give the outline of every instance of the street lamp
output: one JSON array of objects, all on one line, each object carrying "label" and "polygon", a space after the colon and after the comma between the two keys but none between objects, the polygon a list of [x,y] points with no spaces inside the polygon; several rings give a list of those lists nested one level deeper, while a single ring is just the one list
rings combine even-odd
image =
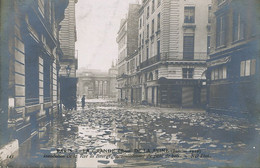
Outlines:
[{"label": "street lamp", "polygon": [[66,69],[67,77],[69,77],[71,70],[70,65],[67,65]]}]

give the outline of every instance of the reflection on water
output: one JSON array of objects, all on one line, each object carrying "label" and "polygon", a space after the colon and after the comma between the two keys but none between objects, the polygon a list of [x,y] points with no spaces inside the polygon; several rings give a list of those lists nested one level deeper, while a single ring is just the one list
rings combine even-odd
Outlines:
[{"label": "reflection on water", "polygon": [[[150,108],[143,108],[129,109],[104,102],[89,104],[87,110],[70,111],[65,114],[61,123],[56,123],[43,129],[28,142],[21,147],[19,157],[8,165],[15,167],[25,165],[48,167],[104,167],[108,166],[115,167],[140,167],[144,166],[157,167],[197,167],[220,166],[255,166],[259,164],[259,139],[260,131],[259,126],[242,119],[237,119],[226,116],[214,114],[208,114],[204,112],[174,112],[169,109],[163,112],[154,110]],[[57,158],[44,157],[44,155],[54,155],[65,158]],[[124,150],[124,152],[111,152],[113,149]],[[194,151],[198,153],[190,153]]]}]

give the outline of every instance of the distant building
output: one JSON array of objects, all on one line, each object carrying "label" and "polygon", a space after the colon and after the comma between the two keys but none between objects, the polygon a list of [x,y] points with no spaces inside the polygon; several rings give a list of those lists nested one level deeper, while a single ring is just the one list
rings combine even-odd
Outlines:
[{"label": "distant building", "polygon": [[108,71],[108,75],[110,76],[110,87],[109,89],[110,95],[109,95],[110,97],[118,99],[118,92],[117,85],[118,87],[116,76],[117,78],[118,72],[117,63],[115,66],[114,62],[112,62],[112,66],[111,67]]},{"label": "distant building", "polygon": [[[28,142],[29,139],[38,139],[45,131],[51,120],[57,117],[60,102],[59,99],[59,86],[58,75],[59,59],[62,55],[59,43],[58,31],[60,23],[64,17],[64,11],[68,4],[67,0],[59,1],[43,0],[31,1],[10,0],[1,2],[1,43],[0,47],[1,57],[0,65],[1,91],[0,108],[1,112],[0,123],[0,148],[7,150],[9,154],[15,151],[18,145]],[[0,156],[1,161],[7,158],[4,151]],[[8,149],[11,143],[13,147]],[[17,144],[12,143],[17,141]],[[1,158],[3,155],[6,158]]]},{"label": "distant building", "polygon": [[109,72],[104,72],[99,70],[91,69],[86,69],[82,68],[77,71],[78,85],[78,97],[83,97],[81,96],[85,95],[87,99],[102,98],[117,98],[117,94],[118,94],[116,89],[117,85],[116,79],[117,71],[117,67],[113,65],[112,66],[108,71]]},{"label": "distant building", "polygon": [[213,0],[212,11],[214,14],[212,18],[211,39],[210,57],[208,61],[208,71],[207,75],[208,83],[208,111],[228,112],[245,113],[259,113],[259,85],[259,71],[260,73],[259,64],[259,29],[260,31],[259,22],[259,2],[256,0],[245,1],[235,0]]},{"label": "distant building", "polygon": [[138,12],[140,8],[140,5],[136,4],[130,4],[129,7],[128,13],[126,17],[127,18],[122,19],[121,22],[117,38],[116,40],[118,44],[118,75],[117,77],[119,93],[118,91],[118,98],[122,100],[126,98],[130,99],[131,93],[130,95],[131,90],[130,86],[127,80],[128,80],[129,71],[126,69],[129,68],[128,61],[132,54],[138,50]]}]

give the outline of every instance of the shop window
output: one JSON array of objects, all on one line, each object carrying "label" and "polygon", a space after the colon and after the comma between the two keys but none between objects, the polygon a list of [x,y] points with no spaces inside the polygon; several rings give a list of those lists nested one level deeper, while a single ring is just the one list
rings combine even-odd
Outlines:
[{"label": "shop window", "polygon": [[251,59],[253,60],[249,60],[241,61],[240,66],[240,76],[242,77],[247,76],[254,75],[256,71],[256,59]]},{"label": "shop window", "polygon": [[184,10],[184,23],[195,23],[195,7],[185,7]]},{"label": "shop window", "polygon": [[250,74],[250,60],[246,60],[246,61],[245,65],[246,63],[245,67],[246,65],[245,70],[245,76],[249,76]]},{"label": "shop window", "polygon": [[255,75],[256,71],[256,59],[252,59],[254,60],[251,60],[251,66],[250,73],[251,75]]},{"label": "shop window", "polygon": [[223,66],[223,79],[226,79],[227,77],[227,67],[225,66]]},{"label": "shop window", "polygon": [[214,72],[215,70],[214,76],[215,80],[218,80],[219,78],[219,69],[215,69]]},{"label": "shop window", "polygon": [[218,67],[212,70],[211,73],[211,80],[215,80],[226,79],[227,77],[227,70],[226,66],[222,66]]},{"label": "shop window", "polygon": [[192,79],[193,78],[194,68],[183,68],[182,70],[183,74],[183,78],[186,79]]},{"label": "shop window", "polygon": [[213,69],[211,72],[211,80],[215,80],[214,71]]}]

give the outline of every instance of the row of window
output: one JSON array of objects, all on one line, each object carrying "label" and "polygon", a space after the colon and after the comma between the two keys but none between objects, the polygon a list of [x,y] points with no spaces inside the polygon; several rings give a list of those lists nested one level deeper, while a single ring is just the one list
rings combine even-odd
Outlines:
[{"label": "row of window", "polygon": [[47,1],[43,0],[38,0],[38,8],[43,18],[44,17],[45,17],[49,19],[50,22],[52,19],[52,10],[53,6],[51,5],[51,1],[49,0]]},{"label": "row of window", "polygon": [[[161,30],[160,29],[160,24],[161,20],[160,17],[161,19],[160,12],[157,16],[157,31]],[[151,23],[151,35],[153,35],[155,32],[155,20],[153,19]],[[150,25],[148,24],[147,23],[146,32],[146,37],[148,40],[150,33]],[[139,43],[141,44],[142,35],[141,34],[139,35],[140,39]],[[143,33],[143,39],[144,37],[144,31]]]},{"label": "row of window", "polygon": [[[147,20],[149,18],[150,14],[150,6],[148,5],[146,9],[148,10],[146,10],[147,14]],[[152,0],[152,12],[151,10],[152,14],[155,10],[155,0]],[[157,0],[157,7],[159,7],[161,3],[161,0]]]},{"label": "row of window", "polygon": [[254,75],[256,71],[256,59],[248,59],[250,60],[241,61],[240,66],[240,76],[242,77],[247,76]]},{"label": "row of window", "polygon": [[[184,7],[184,23],[195,23],[195,7],[193,6],[188,6]],[[211,6],[209,6],[208,9],[208,23],[211,23]]]},{"label": "row of window", "polygon": [[[195,7],[193,6],[188,6],[184,7],[184,23],[195,23]],[[211,23],[211,6],[209,6],[208,9],[208,23]],[[157,21],[158,19],[157,24],[157,29],[161,28],[160,27],[160,14],[159,12],[157,19],[158,17]],[[140,18],[139,27],[141,30],[142,26],[143,24],[144,26],[144,20],[143,22],[142,18]],[[147,8],[149,9],[149,5]],[[152,25],[152,29],[153,31],[153,27]],[[150,12],[146,13],[149,14],[149,13]],[[154,20],[153,21],[154,23]]]},{"label": "row of window", "polygon": [[[240,64],[240,77],[251,76],[251,75],[255,75],[256,71],[256,59],[249,59],[247,60],[241,61]],[[211,73],[211,80],[213,80],[226,79],[227,77],[227,69],[226,65],[225,65],[218,67],[212,70]]]},{"label": "row of window", "polygon": [[[232,21],[232,32],[228,32],[228,26],[229,22],[228,17],[227,15],[222,15],[218,17],[217,16],[217,21],[216,26],[217,24],[216,31],[216,47],[218,47],[225,46],[227,41],[227,35],[231,33],[232,33],[232,42],[240,41],[241,40],[245,39],[246,25],[246,21],[245,14],[242,13],[243,11],[234,10],[232,14],[233,14]],[[255,26],[252,26],[252,28],[251,33],[254,34],[255,32]]]},{"label": "row of window", "polygon": [[211,71],[211,80],[213,80],[226,79],[227,77],[227,70],[226,66],[221,66],[217,68],[215,68],[215,69]]}]

